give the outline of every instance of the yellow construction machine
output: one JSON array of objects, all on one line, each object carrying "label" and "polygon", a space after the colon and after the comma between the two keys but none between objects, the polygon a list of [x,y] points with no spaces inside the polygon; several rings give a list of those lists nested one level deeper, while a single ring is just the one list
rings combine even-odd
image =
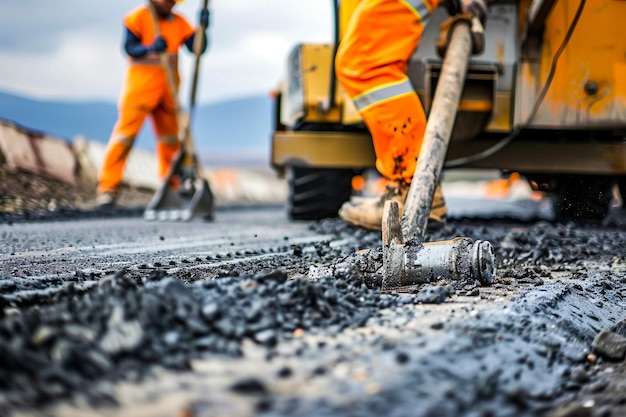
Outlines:
[{"label": "yellow construction machine", "polygon": [[[608,211],[615,183],[626,193],[626,0],[505,0],[491,5],[485,27],[485,49],[471,58],[443,169],[462,167],[518,172],[551,194],[557,218],[602,218]],[[288,214],[293,219],[313,219],[336,216],[339,206],[351,196],[353,177],[374,167],[374,152],[371,138],[356,109],[337,83],[333,66],[335,51],[358,0],[334,0],[335,40],[334,44],[298,44],[288,56],[286,77],[275,100],[275,129],[272,136],[271,164],[281,174],[287,175],[290,189]],[[449,16],[441,7],[431,16],[419,47],[412,57],[407,74],[428,113],[431,109],[434,93],[442,68],[440,29],[440,24]]]}]

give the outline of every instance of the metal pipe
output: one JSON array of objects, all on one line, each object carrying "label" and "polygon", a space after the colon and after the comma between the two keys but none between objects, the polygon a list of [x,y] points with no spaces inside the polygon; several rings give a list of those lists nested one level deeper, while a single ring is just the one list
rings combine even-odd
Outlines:
[{"label": "metal pipe", "polygon": [[405,241],[413,238],[423,242],[435,188],[438,182],[452,132],[472,50],[472,42],[469,22],[460,20],[455,25],[442,67],[428,119],[426,130],[415,173],[408,194],[401,223]]},{"label": "metal pipe", "polygon": [[433,242],[423,243],[412,241],[406,243],[404,263],[405,271],[405,281],[402,285],[413,285],[434,282],[441,279],[452,280],[477,280],[483,285],[488,285],[492,283],[495,276],[496,267],[493,247],[489,242],[480,240],[475,241],[466,237],[458,237],[448,241]]},{"label": "metal pipe", "polygon": [[385,204],[382,226],[383,254],[383,271],[382,290],[387,291],[396,289],[403,286],[425,284],[443,279],[456,281],[467,280],[477,280],[483,285],[489,285],[493,282],[496,272],[496,260],[493,246],[487,241],[479,240],[475,241],[466,237],[459,237],[446,241],[424,243],[416,239],[404,240],[401,232],[398,202],[388,200]]}]

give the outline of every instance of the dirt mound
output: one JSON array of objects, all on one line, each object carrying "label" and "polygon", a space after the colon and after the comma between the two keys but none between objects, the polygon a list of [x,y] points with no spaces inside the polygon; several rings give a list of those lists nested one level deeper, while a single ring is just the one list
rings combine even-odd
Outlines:
[{"label": "dirt mound", "polygon": [[[13,217],[23,217],[34,218],[52,215],[60,211],[73,211],[77,210],[86,211],[93,210],[96,193],[96,184],[89,182],[82,182],[74,185],[27,172],[10,170],[0,165],[0,217],[8,218]],[[150,190],[125,187],[118,204],[122,208],[133,208],[146,206],[155,192]]]}]

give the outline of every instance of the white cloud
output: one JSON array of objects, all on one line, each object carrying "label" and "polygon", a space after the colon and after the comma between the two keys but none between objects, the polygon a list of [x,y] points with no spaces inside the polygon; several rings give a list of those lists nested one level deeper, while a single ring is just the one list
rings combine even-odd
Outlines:
[{"label": "white cloud", "polygon": [[[62,10],[72,10],[68,15],[59,14],[59,6],[44,0],[9,0],[8,11],[0,21],[0,90],[46,99],[99,100],[116,101],[125,69],[125,59],[121,53],[122,15],[142,2],[123,0],[101,3],[86,2],[82,0],[67,0]],[[275,87],[283,75],[287,54],[290,48],[300,42],[327,42],[331,40],[331,0],[308,1],[288,0],[224,0],[210,2],[212,15],[209,31],[211,42],[208,52],[202,58],[198,101],[207,102],[254,93],[263,93]],[[181,99],[186,103],[188,86],[193,60],[186,51],[181,51],[181,71],[183,78]],[[195,24],[200,2],[187,0],[176,9]],[[37,30],[32,30],[33,24],[28,22],[37,22]]]},{"label": "white cloud", "polygon": [[[105,56],[101,51],[113,49],[99,39],[92,39],[83,36],[78,38],[69,35],[62,37],[54,53],[50,54],[24,53],[0,53],[0,61],[5,63],[0,69],[0,90],[21,93],[38,98],[81,99],[115,99],[121,85],[125,63],[124,59],[119,53],[119,48],[115,48],[116,55]],[[102,45],[98,48],[93,48],[93,44]]]}]

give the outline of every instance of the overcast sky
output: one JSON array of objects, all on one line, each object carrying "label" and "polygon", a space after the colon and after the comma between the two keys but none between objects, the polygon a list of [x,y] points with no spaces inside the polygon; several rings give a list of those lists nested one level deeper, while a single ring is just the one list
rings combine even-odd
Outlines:
[{"label": "overcast sky", "polygon": [[[0,13],[0,91],[14,93],[40,99],[116,101],[122,83],[126,62],[121,48],[122,36],[122,17],[128,11],[141,4],[141,0],[109,0],[105,1],[85,0],[1,0]],[[209,51],[202,57],[198,101],[204,103],[252,94],[267,93],[277,85],[283,75],[288,52],[297,42],[328,42],[332,39],[331,0],[211,0],[208,5],[211,11],[210,42]],[[184,48],[181,52],[181,70],[183,78],[181,94],[188,92],[193,59]],[[201,0],[186,0],[174,9],[184,15],[195,25]]]}]

